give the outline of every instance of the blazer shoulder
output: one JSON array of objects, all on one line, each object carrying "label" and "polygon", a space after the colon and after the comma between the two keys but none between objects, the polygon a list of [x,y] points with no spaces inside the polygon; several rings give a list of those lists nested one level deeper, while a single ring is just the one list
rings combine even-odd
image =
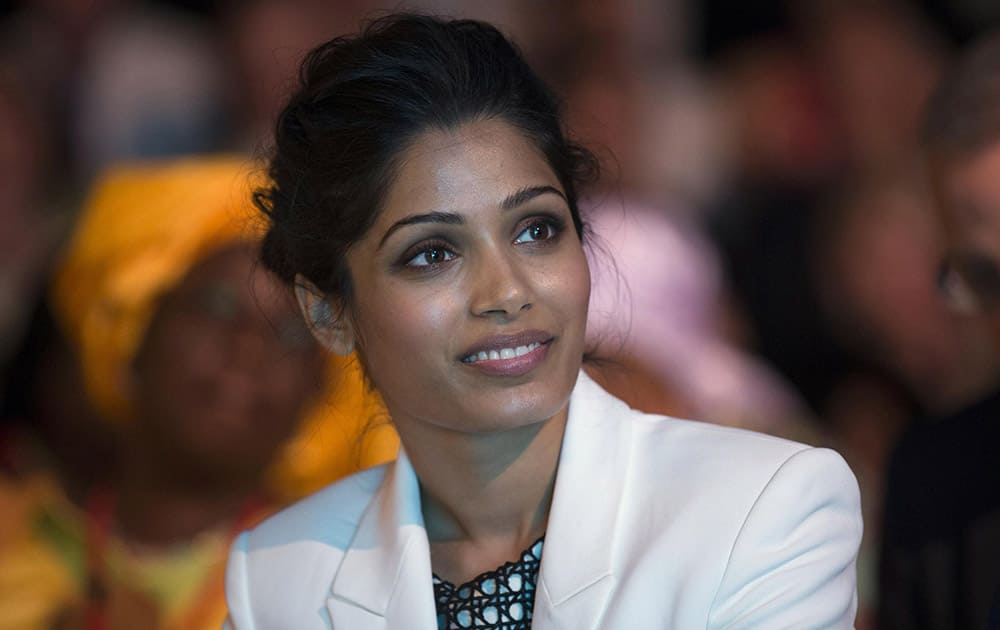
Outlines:
[{"label": "blazer shoulder", "polygon": [[851,628],[856,612],[856,559],[863,531],[859,490],[854,476],[838,452],[823,448],[808,448],[789,457],[774,473],[749,510],[730,549],[726,568],[713,602],[710,627],[807,627]]},{"label": "blazer shoulder", "polygon": [[733,461],[756,467],[769,474],[796,453],[815,448],[809,445],[766,434],[738,428],[717,425],[706,422],[650,414],[629,410],[636,442],[644,451],[653,454],[666,452],[679,452],[696,453],[705,463]]},{"label": "blazer shoulder", "polygon": [[[632,428],[633,465],[647,495],[658,497],[669,505],[683,505],[729,516],[734,526],[757,507],[762,495],[787,496],[792,503],[802,504],[802,497],[826,497],[842,505],[857,504],[858,488],[856,478],[841,455],[832,449],[812,446],[755,432],[666,417],[638,414]],[[720,498],[724,498],[725,508],[719,506]]]},{"label": "blazer shoulder", "polygon": [[647,455],[663,462],[671,455],[695,451],[700,458],[710,460],[723,459],[740,454],[749,454],[748,464],[754,463],[772,471],[784,461],[799,451],[810,448],[808,445],[748,430],[648,413],[633,409],[594,382],[582,371],[571,403],[580,406],[579,419],[587,423],[605,423],[609,430],[621,435],[630,433],[634,451],[641,459]]},{"label": "blazer shoulder", "polygon": [[[606,442],[616,436],[625,438],[629,445],[633,489],[674,503],[682,497],[693,497],[704,492],[717,494],[722,489],[739,504],[752,501],[784,463],[799,452],[815,450],[808,445],[761,433],[703,422],[647,413],[632,409],[589,379],[581,379],[579,397],[575,391],[573,403],[579,402],[578,418],[592,427],[601,427],[591,433]],[[683,480],[683,483],[664,483],[666,480]]]},{"label": "blazer shoulder", "polygon": [[248,532],[247,545],[250,550],[256,547],[270,547],[308,540],[327,544],[341,549],[350,543],[362,515],[380,486],[391,463],[363,470],[335,482],[276,513]]}]

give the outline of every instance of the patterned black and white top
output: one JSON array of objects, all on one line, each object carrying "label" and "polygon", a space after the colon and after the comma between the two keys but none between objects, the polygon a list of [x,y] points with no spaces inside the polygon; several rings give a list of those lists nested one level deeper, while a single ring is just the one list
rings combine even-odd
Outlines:
[{"label": "patterned black and white top", "polygon": [[544,536],[521,553],[520,559],[516,562],[509,562],[494,571],[486,572],[460,586],[456,586],[433,575],[433,581],[439,630],[463,630],[471,628],[495,630],[530,630],[535,592]]}]

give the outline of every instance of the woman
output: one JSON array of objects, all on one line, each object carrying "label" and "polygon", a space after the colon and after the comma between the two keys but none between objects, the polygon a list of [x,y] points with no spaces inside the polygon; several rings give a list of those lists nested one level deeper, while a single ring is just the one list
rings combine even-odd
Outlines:
[{"label": "woman", "polygon": [[[359,440],[367,403],[378,400],[364,393],[359,371],[341,359],[330,365],[310,337],[289,289],[257,263],[260,235],[246,225],[252,211],[245,158],[213,157],[120,166],[102,176],[89,200],[55,277],[53,296],[54,316],[70,342],[66,358],[80,361],[80,382],[52,383],[38,395],[56,393],[63,405],[38,404],[46,426],[38,441],[57,459],[47,470],[20,471],[17,480],[0,479],[0,628],[136,628],[194,630],[219,627],[225,617],[223,570],[232,535],[259,521],[282,503],[269,482],[279,483],[282,495],[309,481],[305,472],[355,471],[361,463],[384,461],[394,454],[395,437],[376,430]],[[71,449],[64,443],[86,430],[84,409],[70,407],[79,388],[115,435],[117,466],[113,476],[83,487],[58,458]],[[285,454],[281,450],[310,410],[325,416],[328,408],[314,404],[320,396],[350,414],[331,432],[317,434],[313,423],[303,430],[326,454],[325,466],[308,467],[308,453],[293,443]],[[95,440],[77,440],[77,448],[91,447]],[[279,474],[264,474],[277,459]]]},{"label": "woman", "polygon": [[501,34],[487,24],[402,15],[374,21],[358,38],[338,38],[315,49],[304,62],[301,85],[278,120],[270,186],[256,195],[271,224],[262,249],[264,262],[296,287],[297,298],[317,340],[337,355],[357,351],[369,378],[382,394],[403,445],[396,463],[361,472],[312,496],[237,539],[231,552],[226,584],[230,628],[537,628],[849,627],[855,610],[854,565],[861,529],[856,482],[837,454],[751,433],[633,412],[581,373],[590,278],[581,239],[586,235],[577,207],[577,189],[593,172],[591,156],[565,139],[553,99]]}]

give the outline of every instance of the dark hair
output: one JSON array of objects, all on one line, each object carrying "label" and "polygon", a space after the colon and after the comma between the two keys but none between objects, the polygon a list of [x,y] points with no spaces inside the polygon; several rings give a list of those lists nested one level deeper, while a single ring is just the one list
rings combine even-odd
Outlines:
[{"label": "dark hair", "polygon": [[558,102],[529,67],[517,49],[494,26],[471,20],[448,20],[413,14],[392,14],[369,23],[358,36],[338,37],[310,51],[301,66],[299,86],[276,121],[275,148],[269,165],[270,186],[255,192],[254,202],[271,222],[262,246],[262,262],[290,284],[299,273],[326,294],[350,300],[352,287],[345,259],[346,252],[372,225],[396,170],[399,156],[418,135],[429,130],[449,130],[474,120],[501,119],[519,130],[544,156],[565,191],[577,233],[582,239],[583,229],[577,202],[578,187],[597,178],[597,163],[592,153],[570,141],[562,127]]},{"label": "dark hair", "polygon": [[960,158],[972,156],[1000,140],[1000,32],[995,32],[982,39],[963,55],[934,91],[927,106],[922,132],[923,143],[930,151],[943,157]]}]

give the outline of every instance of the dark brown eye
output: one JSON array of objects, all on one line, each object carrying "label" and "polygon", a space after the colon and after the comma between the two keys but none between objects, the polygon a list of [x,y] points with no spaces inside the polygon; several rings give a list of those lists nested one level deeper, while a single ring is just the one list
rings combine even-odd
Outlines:
[{"label": "dark brown eye", "polygon": [[421,248],[415,255],[407,261],[406,266],[413,267],[427,267],[436,265],[450,261],[455,257],[454,253],[444,247],[434,245]]},{"label": "dark brown eye", "polygon": [[554,234],[554,229],[549,223],[541,221],[537,221],[527,226],[516,238],[515,242],[519,243],[539,241],[543,241],[551,238]]}]

